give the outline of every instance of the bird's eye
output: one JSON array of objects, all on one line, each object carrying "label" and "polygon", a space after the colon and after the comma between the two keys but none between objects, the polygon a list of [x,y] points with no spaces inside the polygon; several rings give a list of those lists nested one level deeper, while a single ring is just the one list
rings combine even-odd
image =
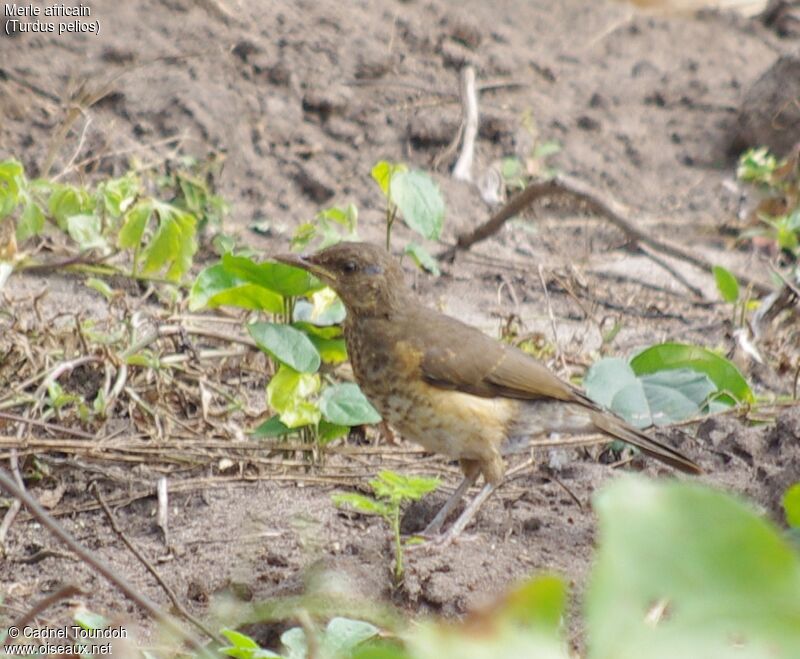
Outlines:
[{"label": "bird's eye", "polygon": [[347,261],[343,264],[342,268],[345,273],[350,274],[356,272],[358,268],[357,264],[353,261]]}]

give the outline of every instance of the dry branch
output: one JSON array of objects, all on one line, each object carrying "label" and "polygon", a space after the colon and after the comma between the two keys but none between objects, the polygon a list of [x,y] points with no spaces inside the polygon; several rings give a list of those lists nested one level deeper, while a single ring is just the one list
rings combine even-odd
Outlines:
[{"label": "dry branch", "polygon": [[[597,190],[589,184],[567,175],[558,175],[550,180],[530,183],[526,188],[515,195],[485,222],[472,231],[458,236],[455,246],[447,249],[438,256],[442,259],[453,260],[458,250],[467,250],[473,245],[484,240],[494,234],[510,219],[518,214],[538,199],[554,196],[566,195],[576,199],[623,231],[632,242],[642,247],[642,252],[649,256],[646,247],[671,257],[688,263],[711,274],[714,264],[680,246],[651,236],[636,226],[630,218],[631,212],[626,206]],[[769,293],[771,288],[740,273],[734,273],[740,283],[763,295]]]}]

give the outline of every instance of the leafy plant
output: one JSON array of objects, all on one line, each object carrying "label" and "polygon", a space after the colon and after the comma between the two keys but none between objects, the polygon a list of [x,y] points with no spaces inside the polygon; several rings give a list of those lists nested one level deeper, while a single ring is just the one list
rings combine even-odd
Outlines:
[{"label": "leafy plant", "polygon": [[[366,641],[378,635],[380,630],[370,623],[341,617],[334,617],[328,623],[324,631],[294,627],[284,632],[280,639],[285,653],[280,655],[260,648],[252,638],[230,629],[221,632],[232,645],[220,649],[220,652],[237,659],[263,659],[271,657],[277,657],[285,659],[306,659],[312,656],[309,648],[314,647],[314,659],[337,659],[341,657],[352,656],[358,647]],[[307,633],[314,634],[313,642],[308,642]]]},{"label": "leafy plant", "polygon": [[45,179],[28,180],[21,164],[15,160],[0,161],[0,220],[10,216],[16,224],[16,240],[19,244],[49,231],[60,231],[67,235],[81,253],[96,251],[105,262],[120,251],[132,255],[129,275],[136,277],[152,278],[158,275],[176,283],[188,272],[197,249],[197,227],[209,222],[220,223],[226,205],[219,197],[210,193],[207,185],[180,171],[171,173],[172,189],[168,191],[162,181],[161,191],[173,194],[169,202],[149,193],[156,185],[150,178],[130,172],[121,177],[103,180],[92,188],[61,183]]},{"label": "leafy plant", "polygon": [[[445,210],[444,203],[440,191],[430,176],[420,170],[410,170],[403,164],[380,161],[373,168],[371,172],[372,177],[378,184],[387,201],[386,216],[386,249],[390,250],[392,226],[399,214],[410,228],[427,239],[438,240],[441,234]],[[417,244],[409,252],[421,266],[433,259]]]},{"label": "leafy plant", "polygon": [[323,364],[338,364],[346,359],[347,354],[340,324],[344,318],[344,308],[333,291],[303,270],[275,262],[258,263],[248,257],[225,254],[218,263],[203,270],[198,276],[190,292],[189,307],[194,310],[205,307],[234,306],[266,314],[272,320],[251,322],[246,327],[257,346],[275,362],[277,368],[266,389],[267,403],[276,414],[253,431],[255,437],[273,437],[299,433],[308,441],[327,442],[342,436],[353,426],[380,422],[380,417],[356,385],[327,382],[319,372]]},{"label": "leafy plant", "polygon": [[740,158],[737,173],[738,178],[757,187],[762,198],[755,211],[756,218],[762,223],[763,227],[743,233],[743,237],[751,237],[757,235],[765,235],[774,240],[779,248],[796,260],[800,243],[800,158],[796,155],[779,160],[764,147],[747,150]]},{"label": "leafy plant", "polygon": [[594,364],[587,373],[584,383],[587,395],[598,403],[619,414],[635,426],[666,425],[736,404],[754,402],[754,396],[748,384],[736,367],[729,361],[702,347],[675,343],[665,343],[650,347],[632,358],[629,363],[619,358],[604,358]]},{"label": "leafy plant", "polygon": [[786,492],[783,499],[783,506],[786,516],[787,524],[794,529],[800,529],[800,481],[791,486]]},{"label": "leafy plant", "polygon": [[438,487],[438,479],[402,475],[389,471],[381,471],[376,478],[370,481],[370,486],[375,494],[374,498],[355,493],[342,493],[333,495],[333,500],[336,505],[347,505],[361,513],[381,516],[389,525],[394,537],[395,561],[394,579],[399,583],[404,573],[403,552],[400,530],[400,512],[405,503],[418,500]]},{"label": "leafy plant", "polygon": [[358,218],[358,211],[356,206],[351,203],[344,209],[333,207],[322,210],[317,214],[312,222],[301,224],[296,230],[291,242],[292,249],[299,252],[308,249],[319,250],[345,240],[358,240],[357,228]]}]

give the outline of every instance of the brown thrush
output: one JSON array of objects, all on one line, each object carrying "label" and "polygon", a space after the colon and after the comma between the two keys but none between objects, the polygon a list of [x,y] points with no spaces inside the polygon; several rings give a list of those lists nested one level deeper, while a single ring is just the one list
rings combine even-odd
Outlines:
[{"label": "brown thrush", "polygon": [[700,467],[679,452],[636,429],[612,413],[601,408],[572,386],[564,382],[531,356],[514,347],[497,341],[456,319],[423,306],[406,285],[399,263],[384,249],[364,243],[343,242],[309,256],[281,255],[277,260],[309,271],[337,291],[348,312],[343,329],[354,374],[363,392],[392,427],[429,450],[459,460],[465,478],[423,533],[429,536],[439,534],[443,524],[480,473],[486,484],[445,535],[439,535],[439,540],[447,543],[460,533],[503,478],[505,469],[503,456],[523,451],[545,439],[550,446],[556,438],[573,445],[569,437],[601,432],[638,447],[642,452],[684,472],[701,473]]}]

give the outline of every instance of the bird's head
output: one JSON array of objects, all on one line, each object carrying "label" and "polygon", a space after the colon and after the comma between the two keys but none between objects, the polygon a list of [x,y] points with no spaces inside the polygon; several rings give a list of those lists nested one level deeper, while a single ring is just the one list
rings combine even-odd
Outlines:
[{"label": "bird's head", "polygon": [[402,305],[409,294],[400,265],[385,249],[368,243],[342,242],[310,255],[281,255],[274,257],[277,261],[306,270],[334,289],[350,312],[362,315],[379,315],[388,313]]}]

